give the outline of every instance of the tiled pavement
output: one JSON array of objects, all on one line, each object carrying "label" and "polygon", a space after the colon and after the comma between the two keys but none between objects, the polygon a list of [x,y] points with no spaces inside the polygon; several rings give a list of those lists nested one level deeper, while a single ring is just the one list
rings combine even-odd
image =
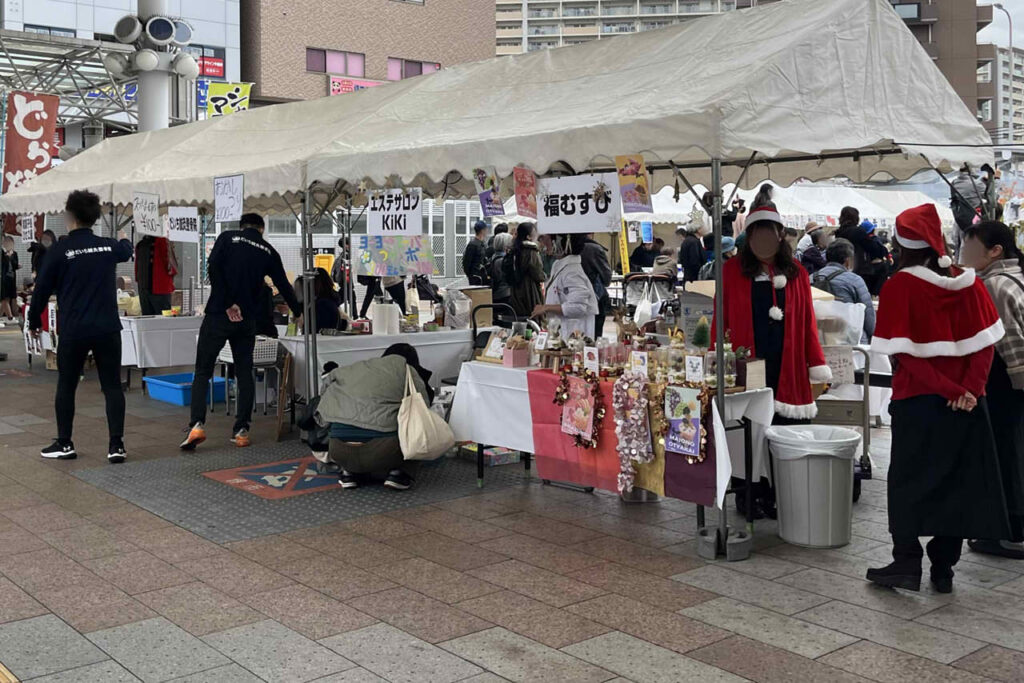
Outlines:
[{"label": "tiled pavement", "polygon": [[[757,551],[744,563],[708,563],[694,557],[694,506],[669,500],[645,506],[626,506],[610,495],[589,495],[527,483],[485,490],[480,494],[224,544],[210,541],[72,475],[75,471],[104,467],[105,426],[95,380],[81,386],[76,436],[82,457],[72,462],[41,462],[37,449],[51,437],[53,374],[37,369],[31,378],[0,375],[0,661],[18,680],[55,682],[178,681],[221,683],[256,681],[389,682],[608,681],[910,682],[1024,680],[1024,564],[965,553],[953,595],[941,596],[926,588],[919,594],[881,590],[862,581],[866,568],[887,558],[885,499],[888,431],[875,433],[877,479],[866,483],[855,512],[854,543],[838,550],[809,550],[780,543],[768,522],[758,524]],[[128,402],[132,461],[173,457],[185,413],[145,400],[134,391]],[[214,516],[233,512],[214,496],[204,502]],[[211,420],[211,432],[227,434],[224,417]],[[17,347],[10,335],[0,332],[0,350]],[[257,423],[256,442],[269,443],[265,427]],[[17,355],[0,370],[25,367]],[[344,496],[341,490],[313,495]]]}]

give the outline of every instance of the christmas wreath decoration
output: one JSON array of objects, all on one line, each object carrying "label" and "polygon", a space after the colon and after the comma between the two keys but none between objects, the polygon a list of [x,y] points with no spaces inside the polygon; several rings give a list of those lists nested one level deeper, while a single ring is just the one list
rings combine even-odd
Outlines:
[{"label": "christmas wreath decoration", "polygon": [[613,403],[618,441],[616,448],[620,457],[620,472],[617,479],[619,493],[632,491],[636,473],[633,463],[650,463],[654,456],[648,417],[647,376],[639,373],[627,372],[617,380],[613,388]]},{"label": "christmas wreath decoration", "polygon": [[[594,416],[591,433],[588,438],[578,434],[574,434],[574,443],[577,447],[588,448],[598,448],[598,433],[606,413],[602,400],[601,382],[598,375],[589,370],[585,370],[577,376],[590,386],[590,391],[594,401]],[[556,388],[553,403],[563,407],[570,397],[569,383],[570,366],[563,366],[559,371],[560,380]]]}]

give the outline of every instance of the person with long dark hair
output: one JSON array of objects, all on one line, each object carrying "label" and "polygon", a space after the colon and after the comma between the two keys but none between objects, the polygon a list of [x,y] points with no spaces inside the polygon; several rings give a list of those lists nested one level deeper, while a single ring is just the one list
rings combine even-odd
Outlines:
[{"label": "person with long dark hair", "polygon": [[1013,231],[1001,222],[985,221],[967,228],[961,250],[961,257],[965,265],[974,268],[991,296],[1005,331],[1005,336],[995,344],[995,353],[985,390],[1010,520],[1010,537],[1002,540],[976,539],[968,541],[972,551],[1024,560],[1024,484],[1024,279]]},{"label": "person with long dark hair", "polygon": [[538,245],[536,241],[536,226],[532,223],[522,223],[517,226],[515,240],[503,259],[503,273],[510,288],[509,302],[518,317],[530,317],[536,306],[544,302],[541,285],[546,278]]},{"label": "person with long dark hair", "polygon": [[28,249],[30,256],[30,262],[32,277],[34,279],[38,276],[42,263],[47,251],[57,242],[57,238],[54,232],[49,229],[45,229],[42,233],[40,240],[31,244]]},{"label": "person with long dark hair", "polygon": [[939,593],[950,593],[964,538],[995,540],[1010,538],[1010,528],[997,451],[985,394],[995,343],[1004,336],[1003,325],[982,280],[970,269],[951,268],[936,207],[929,203],[903,212],[896,218],[895,241],[900,252],[901,269],[889,279],[882,291],[872,351],[893,356],[891,461],[887,480],[889,529],[893,539],[892,564],[867,570],[867,580],[885,586],[919,591],[924,553],[918,537],[932,537],[927,546],[932,584]]},{"label": "person with long dark hair", "polygon": [[324,268],[317,268],[314,279],[314,294],[317,331],[325,329],[334,330],[341,328],[341,316],[340,311],[341,297],[335,288],[334,283],[329,273]]}]

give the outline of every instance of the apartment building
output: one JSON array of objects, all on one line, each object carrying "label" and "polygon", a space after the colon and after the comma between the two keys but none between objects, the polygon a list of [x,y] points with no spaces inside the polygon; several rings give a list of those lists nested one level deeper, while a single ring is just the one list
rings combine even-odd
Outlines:
[{"label": "apartment building", "polygon": [[[1012,58],[1008,48],[997,48],[997,58],[988,70],[980,74],[980,79],[991,79],[994,96],[990,126],[994,142],[1017,142],[1024,141],[1024,48],[1014,48]],[[1011,113],[1013,134],[1011,135]]]}]

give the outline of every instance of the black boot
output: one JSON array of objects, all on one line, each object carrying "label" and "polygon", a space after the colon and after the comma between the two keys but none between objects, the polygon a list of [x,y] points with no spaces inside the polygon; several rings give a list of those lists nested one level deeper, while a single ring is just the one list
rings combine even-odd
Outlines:
[{"label": "black boot", "polygon": [[930,572],[930,576],[932,584],[937,593],[947,594],[952,592],[954,572],[952,568],[944,567],[939,567],[932,565]]},{"label": "black boot", "polygon": [[867,579],[879,585],[892,588],[901,588],[915,592],[920,590],[921,572],[920,565],[914,566],[904,562],[894,562],[885,567],[879,568],[868,568],[866,575]]}]

